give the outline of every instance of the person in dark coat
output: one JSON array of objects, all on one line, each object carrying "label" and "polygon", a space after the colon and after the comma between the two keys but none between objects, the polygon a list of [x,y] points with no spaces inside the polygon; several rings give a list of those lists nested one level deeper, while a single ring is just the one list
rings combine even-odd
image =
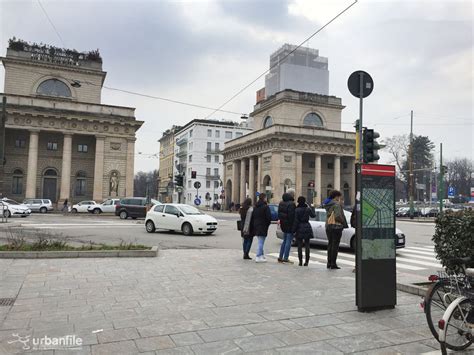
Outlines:
[{"label": "person in dark coat", "polygon": [[279,204],[278,209],[278,216],[280,224],[280,227],[283,233],[283,241],[281,245],[279,257],[277,262],[284,263],[289,263],[293,264],[293,262],[288,259],[293,239],[293,233],[292,231],[294,220],[296,206],[294,202],[294,198],[295,192],[293,189],[288,189],[286,193],[283,193],[282,200]]},{"label": "person in dark coat", "polygon": [[247,198],[242,205],[239,211],[241,219],[241,236],[243,240],[243,259],[248,260],[253,259],[249,255],[254,236],[252,216],[253,210],[252,203],[252,199]]},{"label": "person in dark coat", "polygon": [[305,246],[305,261],[304,266],[308,266],[310,257],[310,246],[309,240],[314,237],[311,225],[309,222],[310,217],[314,218],[316,216],[314,209],[309,207],[306,203],[305,197],[301,196],[297,199],[298,204],[295,211],[295,215],[294,222],[292,230],[295,235],[297,241],[298,249],[299,266],[303,266],[302,250],[303,242]]},{"label": "person in dark coat", "polygon": [[327,269],[340,269],[336,262],[337,258],[338,250],[343,229],[348,227],[344,212],[342,205],[343,201],[341,192],[336,190],[332,190],[329,195],[330,201],[323,206],[326,210],[326,233],[328,241],[327,260]]},{"label": "person in dark coat", "polygon": [[257,263],[266,262],[263,249],[266,238],[268,234],[268,229],[271,223],[271,212],[269,207],[266,201],[266,194],[260,194],[252,214],[253,226],[254,233],[258,240],[258,246],[256,258],[255,260]]}]

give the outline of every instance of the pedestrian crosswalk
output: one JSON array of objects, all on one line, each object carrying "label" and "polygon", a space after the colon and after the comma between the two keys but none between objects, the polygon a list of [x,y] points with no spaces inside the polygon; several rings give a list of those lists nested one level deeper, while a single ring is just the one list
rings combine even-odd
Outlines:
[{"label": "pedestrian crosswalk", "polygon": [[[402,249],[398,249],[396,253],[396,261],[397,269],[404,270],[419,271],[429,269],[442,269],[442,266],[436,258],[434,250],[434,247],[426,245],[414,247],[406,247]],[[310,264],[317,265],[326,265],[327,259],[327,250],[311,249]],[[343,266],[355,267],[355,255],[351,253],[340,251],[338,255],[337,263]],[[290,255],[289,259],[294,262],[298,262],[297,252],[293,251]],[[279,253],[271,253],[267,255],[272,258],[279,258]]]}]

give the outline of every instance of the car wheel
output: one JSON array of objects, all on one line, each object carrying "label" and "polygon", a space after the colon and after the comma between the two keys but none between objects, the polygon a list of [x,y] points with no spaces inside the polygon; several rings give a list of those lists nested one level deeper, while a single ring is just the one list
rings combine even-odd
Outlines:
[{"label": "car wheel", "polygon": [[47,213],[47,208],[45,207],[41,207],[40,209],[40,213],[44,213],[42,214]]},{"label": "car wheel", "polygon": [[125,211],[121,211],[119,215],[120,219],[127,219],[128,217],[128,213]]},{"label": "car wheel", "polygon": [[71,210],[71,213],[77,213],[78,212],[77,209],[75,209],[75,208]]},{"label": "car wheel", "polygon": [[3,213],[5,218],[9,218],[11,217],[11,213],[8,209],[3,212],[5,213]]},{"label": "car wheel", "polygon": [[21,218],[26,218],[28,216],[26,215],[21,215]]},{"label": "car wheel", "polygon": [[95,208],[93,211],[94,214],[101,214],[102,212],[99,208]]},{"label": "car wheel", "polygon": [[153,222],[154,221],[148,220],[145,225],[146,229],[147,232],[150,233],[154,233],[155,231],[155,226]]},{"label": "car wheel", "polygon": [[355,243],[356,237],[355,235],[353,236],[352,237],[350,241],[350,245],[351,251],[352,249],[355,253],[355,247],[356,249]]},{"label": "car wheel", "polygon": [[193,229],[190,223],[187,222],[182,225],[182,231],[184,235],[189,236],[193,234]]}]

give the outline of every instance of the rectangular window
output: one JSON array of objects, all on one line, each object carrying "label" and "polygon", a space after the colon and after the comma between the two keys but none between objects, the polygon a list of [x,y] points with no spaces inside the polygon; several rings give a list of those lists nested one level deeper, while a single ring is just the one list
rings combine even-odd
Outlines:
[{"label": "rectangular window", "polygon": [[24,148],[26,145],[26,139],[23,137],[18,137],[15,141],[15,147],[18,148]]},{"label": "rectangular window", "polygon": [[58,147],[58,146],[57,142],[48,142],[47,145],[47,150],[56,151],[57,151]]},{"label": "rectangular window", "polygon": [[190,162],[192,162],[192,155],[189,155],[188,160]]},{"label": "rectangular window", "polygon": [[213,130],[209,129],[207,131],[207,137],[212,137],[212,131]]},{"label": "rectangular window", "polygon": [[241,132],[236,132],[235,135],[236,138],[239,137],[243,136],[243,133]]},{"label": "rectangular window", "polygon": [[191,151],[193,150],[193,142],[190,142],[188,146],[189,148],[188,147],[189,151]]},{"label": "rectangular window", "polygon": [[220,147],[219,143],[215,143],[215,148],[216,152],[218,152],[220,148]]},{"label": "rectangular window", "polygon": [[218,188],[219,186],[219,181],[214,181],[214,188]]},{"label": "rectangular window", "polygon": [[206,168],[206,175],[210,176],[211,174],[211,168]]},{"label": "rectangular window", "polygon": [[343,169],[347,169],[348,167],[348,163],[347,162],[343,162]]},{"label": "rectangular window", "polygon": [[208,151],[212,149],[212,143],[211,142],[207,142],[207,149]]},{"label": "rectangular window", "polygon": [[191,188],[191,180],[188,180],[188,188]]},{"label": "rectangular window", "polygon": [[327,163],[327,169],[333,169],[334,168],[334,164],[332,163]]},{"label": "rectangular window", "polygon": [[232,139],[232,132],[230,131],[226,131],[225,134],[225,139]]},{"label": "rectangular window", "polygon": [[218,130],[215,131],[215,136],[216,138],[220,138],[220,131]]},{"label": "rectangular window", "polygon": [[214,168],[214,176],[218,176],[219,174],[219,169],[218,168]]},{"label": "rectangular window", "polygon": [[211,155],[208,155],[206,156],[207,162],[211,162]]},{"label": "rectangular window", "polygon": [[188,171],[188,176],[191,176],[192,168],[189,168]]},{"label": "rectangular window", "polygon": [[309,164],[309,168],[315,168],[315,161],[310,161]]},{"label": "rectangular window", "polygon": [[20,176],[13,176],[12,185],[12,194],[22,194],[22,179],[24,179]]},{"label": "rectangular window", "polygon": [[215,155],[215,162],[218,163],[219,163],[219,155]]},{"label": "rectangular window", "polygon": [[206,181],[206,188],[210,188],[211,186],[211,181]]},{"label": "rectangular window", "polygon": [[76,182],[76,196],[83,196],[85,195],[86,187],[86,179],[82,179],[84,178],[80,179],[77,179]]},{"label": "rectangular window", "polygon": [[88,151],[88,146],[84,144],[79,144],[78,147],[78,152],[87,153]]},{"label": "rectangular window", "polygon": [[189,136],[190,138],[193,136],[193,132],[192,128],[189,132]]}]

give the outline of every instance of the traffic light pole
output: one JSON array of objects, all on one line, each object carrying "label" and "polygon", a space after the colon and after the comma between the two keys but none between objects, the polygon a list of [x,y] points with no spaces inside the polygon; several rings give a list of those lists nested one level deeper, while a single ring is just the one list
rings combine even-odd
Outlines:
[{"label": "traffic light pole", "polygon": [[409,159],[409,196],[410,212],[409,210],[410,219],[414,219],[414,204],[413,200],[414,186],[413,165],[413,111],[411,111],[410,137]]},{"label": "traffic light pole", "polygon": [[364,161],[363,152],[363,144],[364,146],[363,137],[363,78],[364,74],[363,72],[359,72],[360,78],[359,83],[360,87],[359,88],[359,130],[358,134],[359,138],[359,162],[361,165]]}]

